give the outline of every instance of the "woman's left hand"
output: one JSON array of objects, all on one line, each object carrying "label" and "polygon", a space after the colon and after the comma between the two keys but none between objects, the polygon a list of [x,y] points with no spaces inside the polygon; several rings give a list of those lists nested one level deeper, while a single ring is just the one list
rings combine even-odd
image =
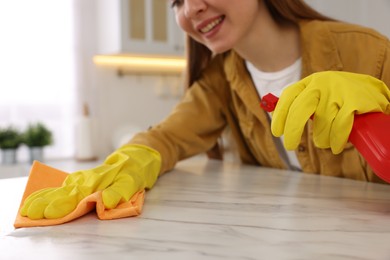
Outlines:
[{"label": "woman's left hand", "polygon": [[390,115],[390,92],[387,86],[381,81],[371,76],[346,72],[332,71],[326,71],[313,74],[286,88],[283,92],[278,102],[272,117],[271,130],[273,134],[278,137],[284,135],[284,144],[287,150],[294,150],[300,143],[302,133],[307,121],[313,114],[313,140],[315,145],[320,148],[330,148],[335,155],[342,152],[348,140],[352,127],[354,119],[354,114],[361,114],[371,112],[382,112]]}]

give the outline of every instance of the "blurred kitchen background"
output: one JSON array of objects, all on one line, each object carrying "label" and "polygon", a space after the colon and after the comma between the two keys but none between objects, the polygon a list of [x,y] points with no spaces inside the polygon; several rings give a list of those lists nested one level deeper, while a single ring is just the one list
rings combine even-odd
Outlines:
[{"label": "blurred kitchen background", "polygon": [[[175,23],[172,11],[167,0],[20,0],[0,1],[0,128],[12,125],[22,129],[30,123],[38,121],[43,122],[53,131],[54,143],[45,148],[45,160],[69,159],[73,158],[86,159],[103,158],[138,131],[144,130],[163,119],[178,101],[183,91],[184,36]],[[338,19],[371,27],[390,37],[390,0],[307,0],[308,3],[322,12]],[[158,60],[148,65],[132,65],[131,55],[163,58],[163,64]],[[18,162],[24,162],[28,160],[27,148],[22,146],[18,151]]]}]

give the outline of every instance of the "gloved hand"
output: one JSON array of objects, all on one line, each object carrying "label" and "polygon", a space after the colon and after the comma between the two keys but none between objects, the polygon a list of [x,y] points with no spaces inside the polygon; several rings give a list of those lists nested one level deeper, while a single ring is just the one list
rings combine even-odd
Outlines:
[{"label": "gloved hand", "polygon": [[299,143],[306,123],[313,114],[313,140],[315,145],[320,148],[330,148],[335,155],[342,152],[348,140],[352,127],[354,119],[354,114],[361,114],[371,112],[382,112],[388,114],[390,113],[390,92],[387,86],[381,81],[371,76],[346,72],[330,71],[326,71],[313,74],[286,88],[282,93],[272,116],[271,130],[273,134],[278,137],[284,135],[284,144],[286,149],[291,150],[295,149]]},{"label": "gloved hand", "polygon": [[161,165],[161,158],[158,152],[145,146],[139,145],[125,145],[107,157],[103,164],[95,168],[88,170],[83,170],[72,173],[65,179],[62,186],[58,188],[49,188],[37,191],[30,195],[25,201],[21,209],[21,215],[33,219],[40,219],[44,218],[53,219],[64,217],[75,209],[80,201],[87,196],[97,191],[102,191],[102,197],[103,203],[108,210],[116,207],[121,202],[129,201],[135,193],[144,189],[150,189],[154,184],[157,179]]}]

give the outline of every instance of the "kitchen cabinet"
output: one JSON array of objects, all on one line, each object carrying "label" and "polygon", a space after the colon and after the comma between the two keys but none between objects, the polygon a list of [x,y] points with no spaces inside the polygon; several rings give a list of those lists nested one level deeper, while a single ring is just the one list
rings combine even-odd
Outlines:
[{"label": "kitchen cabinet", "polygon": [[184,56],[184,51],[185,39],[184,34],[176,23],[174,13],[170,6],[168,1],[162,0],[121,0],[121,34],[122,52],[128,53],[147,54],[158,54]]}]

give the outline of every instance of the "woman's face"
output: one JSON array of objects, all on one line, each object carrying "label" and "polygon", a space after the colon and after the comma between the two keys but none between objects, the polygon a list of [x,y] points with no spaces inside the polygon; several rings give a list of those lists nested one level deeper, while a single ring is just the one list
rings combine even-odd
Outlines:
[{"label": "woman's face", "polygon": [[176,16],[176,20],[179,26],[191,37],[195,40],[207,46],[213,53],[220,53],[236,47],[250,35],[250,32],[260,15],[259,9],[265,9],[259,6],[262,1],[256,0],[169,0]]}]

